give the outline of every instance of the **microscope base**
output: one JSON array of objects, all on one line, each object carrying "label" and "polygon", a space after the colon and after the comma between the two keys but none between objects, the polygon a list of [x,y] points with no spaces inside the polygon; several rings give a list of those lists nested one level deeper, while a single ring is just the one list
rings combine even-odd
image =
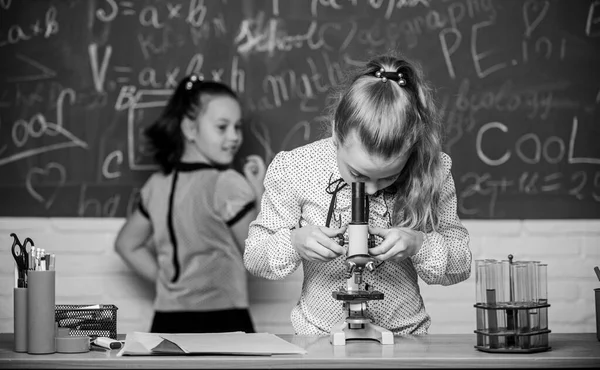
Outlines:
[{"label": "microscope base", "polygon": [[372,339],[378,341],[383,345],[387,345],[394,344],[394,337],[392,332],[384,328],[369,322],[362,324],[362,328],[350,328],[345,319],[343,321],[333,326],[330,335],[330,342],[334,345],[345,345],[347,340],[360,339]]}]

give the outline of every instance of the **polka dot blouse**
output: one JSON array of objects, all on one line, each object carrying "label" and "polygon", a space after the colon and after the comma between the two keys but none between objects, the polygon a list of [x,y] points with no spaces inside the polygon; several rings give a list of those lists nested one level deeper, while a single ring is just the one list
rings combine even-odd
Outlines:
[{"label": "polka dot blouse", "polygon": [[[261,211],[256,220],[251,223],[244,253],[244,264],[253,275],[280,281],[290,275],[302,264],[303,270],[303,283],[300,298],[291,313],[291,321],[297,335],[328,335],[332,327],[344,319],[343,303],[333,298],[332,293],[346,285],[344,255],[326,263],[303,260],[292,245],[290,235],[292,228],[309,225],[325,225],[332,195],[326,191],[332,179],[341,179],[337,164],[336,148],[329,137],[290,151],[278,153],[268,168],[265,180],[265,192],[262,199]],[[441,153],[446,176],[440,203],[440,224],[436,232],[425,234],[424,243],[417,254],[400,262],[386,261],[374,270],[363,274],[363,283],[384,294],[383,300],[375,300],[367,302],[367,315],[376,324],[392,331],[395,335],[427,333],[431,320],[425,309],[418,285],[418,277],[428,284],[452,285],[465,280],[470,276],[471,260],[468,232],[461,223],[456,212],[456,192],[451,172],[451,159],[446,153]],[[385,228],[391,227],[391,212],[394,202],[394,194],[386,191],[381,191],[369,198],[369,225]],[[335,228],[349,224],[351,216],[351,186],[344,186],[337,194],[330,227]]]}]

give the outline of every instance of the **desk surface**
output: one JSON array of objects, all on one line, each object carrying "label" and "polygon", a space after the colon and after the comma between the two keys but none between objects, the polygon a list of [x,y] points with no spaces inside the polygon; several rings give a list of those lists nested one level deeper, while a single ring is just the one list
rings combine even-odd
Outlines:
[{"label": "desk surface", "polygon": [[69,354],[31,355],[13,352],[12,334],[0,334],[0,368],[159,368],[175,367],[180,368],[355,368],[410,368],[423,367],[482,368],[529,367],[533,368],[600,367],[600,343],[597,339],[595,333],[573,334],[559,334],[551,333],[549,341],[551,350],[545,352],[528,354],[510,353],[486,353],[474,349],[475,335],[429,335],[410,337],[396,337],[394,345],[382,345],[373,341],[352,341],[343,346],[334,346],[329,343],[329,337],[313,337],[286,335],[280,337],[307,350],[308,354],[302,355],[248,356],[130,356],[116,357],[117,350],[102,352],[95,351],[79,354]]}]

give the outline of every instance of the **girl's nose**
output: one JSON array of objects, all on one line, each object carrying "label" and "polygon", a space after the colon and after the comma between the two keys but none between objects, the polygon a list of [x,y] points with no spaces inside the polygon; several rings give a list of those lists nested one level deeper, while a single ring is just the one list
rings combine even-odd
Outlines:
[{"label": "girl's nose", "polygon": [[229,140],[234,141],[239,141],[241,138],[241,132],[235,128],[232,128],[228,129],[228,134],[227,136]]}]

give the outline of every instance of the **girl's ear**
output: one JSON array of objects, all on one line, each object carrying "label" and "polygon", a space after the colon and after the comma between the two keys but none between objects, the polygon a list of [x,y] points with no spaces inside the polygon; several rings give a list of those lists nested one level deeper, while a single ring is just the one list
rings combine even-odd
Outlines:
[{"label": "girl's ear", "polygon": [[187,117],[184,117],[181,123],[181,128],[184,138],[188,141],[194,141],[195,139],[197,129],[196,124],[196,122]]}]

